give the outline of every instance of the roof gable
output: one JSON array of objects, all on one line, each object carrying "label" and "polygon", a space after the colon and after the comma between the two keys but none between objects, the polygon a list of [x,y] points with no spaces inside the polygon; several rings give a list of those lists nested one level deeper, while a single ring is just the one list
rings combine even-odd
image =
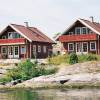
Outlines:
[{"label": "roof gable", "polygon": [[81,19],[77,19],[70,27],[65,30],[66,31],[61,34],[63,34],[69,31],[76,23],[78,21],[83,24],[83,25],[87,27],[94,32],[100,35],[100,24],[95,22],[92,22],[87,20]]},{"label": "roof gable", "polygon": [[54,41],[49,38],[44,34],[36,28],[32,27],[26,27],[21,25],[11,24],[7,26],[1,33],[1,34],[5,31],[8,26],[9,26],[14,30],[24,37],[25,38],[31,42],[33,41],[44,42],[54,43]]}]

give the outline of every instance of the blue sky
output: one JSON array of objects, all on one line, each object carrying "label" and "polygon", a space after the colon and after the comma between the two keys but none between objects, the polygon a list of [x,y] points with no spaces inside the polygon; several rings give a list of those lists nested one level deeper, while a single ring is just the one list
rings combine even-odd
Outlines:
[{"label": "blue sky", "polygon": [[28,21],[30,26],[33,26],[38,28],[49,36],[52,37],[55,33],[62,32],[71,24],[78,18],[82,18],[89,19],[90,16],[94,16],[95,21],[100,22],[100,0],[0,0],[0,28],[1,30],[7,25],[10,23],[22,24],[23,26],[25,21]]}]

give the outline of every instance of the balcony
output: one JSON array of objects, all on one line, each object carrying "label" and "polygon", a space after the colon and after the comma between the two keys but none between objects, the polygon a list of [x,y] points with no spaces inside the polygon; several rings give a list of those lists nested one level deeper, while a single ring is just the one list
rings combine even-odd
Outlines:
[{"label": "balcony", "polygon": [[84,41],[97,40],[97,34],[84,34],[80,35],[63,35],[59,37],[59,41],[62,42],[71,42],[80,41]]},{"label": "balcony", "polygon": [[20,44],[25,44],[26,40],[27,39],[21,38],[17,38],[15,39],[0,39],[0,45],[7,45]]}]

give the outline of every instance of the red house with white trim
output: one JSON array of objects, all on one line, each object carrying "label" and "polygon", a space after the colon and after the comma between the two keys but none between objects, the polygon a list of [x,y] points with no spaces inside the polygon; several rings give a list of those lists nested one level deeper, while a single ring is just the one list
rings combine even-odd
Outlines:
[{"label": "red house with white trim", "polygon": [[39,30],[37,28],[33,27],[28,27],[20,25],[12,24],[8,25],[0,34],[0,56],[1,60],[3,58],[11,58],[9,59],[16,58],[20,58],[18,59],[23,58],[45,58],[51,55],[52,51],[52,45],[54,42]]},{"label": "red house with white trim", "polygon": [[98,23],[83,19],[79,19],[77,20],[62,34],[56,39],[61,42],[63,46],[63,51],[67,53],[76,52],[76,54],[86,54],[91,53],[96,54],[100,54],[100,24]]}]

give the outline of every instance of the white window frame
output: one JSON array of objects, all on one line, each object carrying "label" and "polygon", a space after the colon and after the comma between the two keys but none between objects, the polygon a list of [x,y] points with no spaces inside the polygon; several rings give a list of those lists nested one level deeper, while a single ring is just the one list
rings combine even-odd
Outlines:
[{"label": "white window frame", "polygon": [[76,27],[75,30],[75,34],[78,35],[80,35],[78,34],[77,33],[77,29],[80,29],[80,33],[81,35],[82,33],[81,29],[83,28],[79,27]]},{"label": "white window frame", "polygon": [[[8,39],[14,39],[14,35],[13,34],[19,34],[17,32],[13,32],[8,32]],[[9,37],[9,34],[11,33],[12,35],[12,38]]]},{"label": "white window frame", "polygon": [[[6,46],[2,46],[1,48],[1,52],[2,54],[7,54],[7,47]],[[5,53],[3,52],[3,48],[5,48],[6,52]]]},{"label": "white window frame", "polygon": [[[21,54],[26,54],[26,46],[22,46],[21,47]],[[22,51],[22,48],[24,47],[25,48],[25,52]]]},{"label": "white window frame", "polygon": [[36,45],[33,45],[33,53],[36,53]]},{"label": "white window frame", "polygon": [[46,53],[47,51],[47,46],[43,46],[43,52]]},{"label": "white window frame", "polygon": [[86,34],[88,34],[88,30],[87,27],[86,27],[82,27],[81,32],[81,34],[84,34],[83,31],[84,28],[86,29]]},{"label": "white window frame", "polygon": [[[75,51],[74,50],[74,43],[73,43],[68,43],[68,51]],[[73,50],[70,50],[69,47],[70,44],[72,44],[73,46]]]},{"label": "white window frame", "polygon": [[[90,41],[90,51],[96,51],[96,41],[92,41],[91,43]],[[95,43],[95,49],[92,49],[91,46],[92,43]]]},{"label": "white window frame", "polygon": [[38,52],[41,52],[41,47],[42,46],[38,45]]}]

